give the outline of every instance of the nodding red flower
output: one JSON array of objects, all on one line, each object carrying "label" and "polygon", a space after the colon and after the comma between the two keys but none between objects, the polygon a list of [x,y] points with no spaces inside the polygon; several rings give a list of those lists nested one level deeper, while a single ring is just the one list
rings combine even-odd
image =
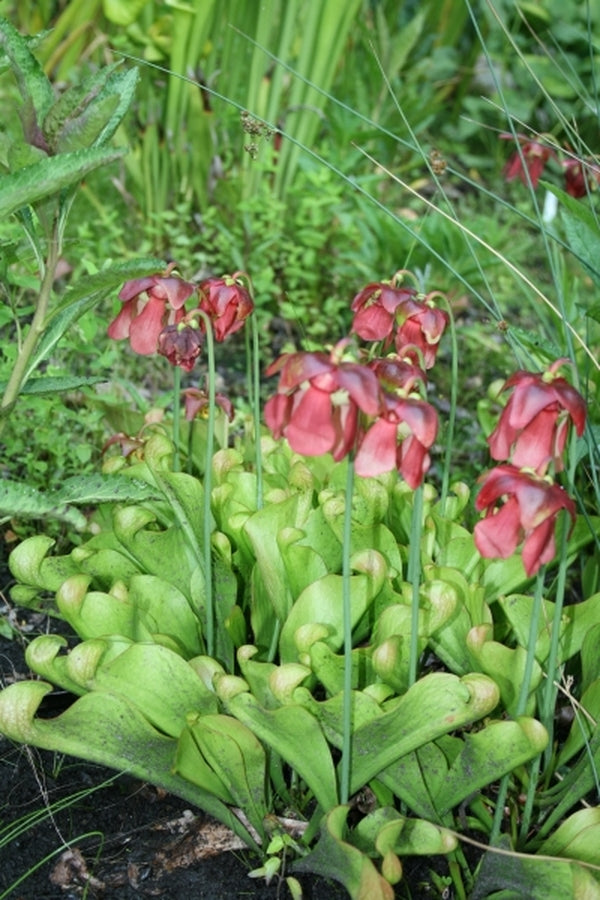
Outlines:
[{"label": "nodding red flower", "polygon": [[278,393],[267,401],[264,412],[266,423],[276,438],[285,437],[294,451],[304,455],[319,455],[329,452],[339,461],[356,445],[359,410],[370,416],[378,415],[381,407],[380,387],[375,373],[366,366],[342,359],[348,340],[337,343],[329,355],[323,352],[301,352],[285,354],[267,369],[268,376],[280,371]]},{"label": "nodding red flower", "polygon": [[373,361],[370,366],[376,374],[382,388],[382,410],[376,421],[370,425],[360,440],[355,461],[355,471],[362,476],[373,476],[397,469],[410,487],[414,489],[421,484],[430,464],[429,450],[437,436],[438,420],[435,409],[415,393],[415,386],[425,384],[425,375],[416,365],[397,358],[386,358]]},{"label": "nodding red flower", "polygon": [[201,353],[204,341],[204,333],[196,320],[188,316],[177,324],[169,325],[162,330],[158,338],[157,352],[166,357],[173,366],[179,366],[188,372],[192,370],[198,357]]},{"label": "nodding red flower", "polygon": [[396,286],[389,282],[370,283],[357,294],[351,304],[351,309],[355,313],[351,330],[364,340],[374,341],[385,340],[384,349],[390,344],[396,323],[396,312],[399,306],[408,300],[417,296],[417,292],[415,288],[403,285]]},{"label": "nodding red flower", "polygon": [[481,480],[482,486],[476,501],[476,510],[486,510],[486,516],[475,525],[474,538],[477,549],[482,556],[489,558],[509,558],[522,542],[522,559],[527,576],[535,574],[541,566],[554,558],[556,552],[555,539],[555,526],[559,510],[566,510],[574,523],[575,519],[575,504],[563,488],[547,479],[506,464],[497,467],[486,474]]},{"label": "nodding red flower", "polygon": [[413,287],[382,282],[369,284],[354,298],[351,307],[355,314],[351,330],[364,340],[383,340],[384,351],[394,339],[397,352],[401,355],[408,345],[416,347],[422,356],[422,365],[428,369],[434,364],[440,339],[449,321],[448,314],[434,306],[433,299],[435,292],[426,296],[419,295]]},{"label": "nodding red flower", "polygon": [[252,313],[254,306],[250,293],[243,283],[242,273],[235,273],[231,276],[224,276],[220,278],[210,278],[202,282],[199,287],[200,298],[199,307],[210,317],[216,341],[220,342],[240,329],[243,325],[246,318]]},{"label": "nodding red flower", "polygon": [[[550,147],[537,140],[530,140],[522,135],[517,135],[520,146],[520,151],[516,151],[507,163],[504,169],[504,176],[507,181],[511,181],[518,177],[526,187],[530,184],[535,188],[549,158],[556,158],[556,152]],[[499,138],[513,140],[514,136],[510,134],[502,133]]]},{"label": "nodding red flower", "polygon": [[532,468],[540,474],[544,474],[549,464],[553,463],[556,471],[561,471],[563,467],[562,457],[570,423],[574,426],[579,437],[583,434],[586,418],[586,405],[579,392],[556,372],[568,360],[561,358],[552,364],[546,373],[517,372],[506,381],[501,390],[514,389],[500,416],[497,426],[488,439],[491,456],[497,460],[506,460],[510,458],[515,466]]},{"label": "nodding red flower", "polygon": [[[185,417],[187,421],[192,421],[198,414],[203,415],[208,412],[209,400],[207,392],[198,388],[187,388],[181,392],[184,397],[185,405]],[[233,421],[234,413],[232,403],[225,395],[218,393],[215,396],[215,401],[225,413],[229,421]]]},{"label": "nodding red flower", "polygon": [[447,313],[433,304],[433,293],[420,300],[409,298],[398,308],[396,316],[397,328],[395,339],[395,344],[398,354],[402,354],[405,349],[410,346],[417,347],[422,355],[422,364],[425,369],[431,368],[435,362],[440,340],[449,322],[449,317]]},{"label": "nodding red flower", "polygon": [[571,157],[562,161],[565,179],[565,188],[568,194],[576,198],[581,198],[587,195],[594,186],[600,185],[600,168],[591,162]]},{"label": "nodding red flower", "polygon": [[114,339],[123,339],[128,337],[132,348],[138,354],[147,355],[156,352],[160,333],[167,325],[178,323],[185,314],[184,304],[196,289],[195,285],[171,274],[176,264],[171,263],[164,273],[131,280],[125,283],[119,294],[119,299],[125,303],[118,315],[108,327],[108,335]]}]

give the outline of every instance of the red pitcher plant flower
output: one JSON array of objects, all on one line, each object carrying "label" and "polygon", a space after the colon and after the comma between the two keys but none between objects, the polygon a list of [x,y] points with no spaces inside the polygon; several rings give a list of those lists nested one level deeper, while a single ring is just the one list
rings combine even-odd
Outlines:
[{"label": "red pitcher plant flower", "polygon": [[561,162],[563,168],[565,180],[565,188],[568,194],[576,198],[581,198],[587,195],[593,187],[597,187],[600,183],[600,169],[598,165],[588,160],[581,160],[575,157],[569,157]]},{"label": "red pitcher plant flower", "polygon": [[200,298],[199,307],[210,317],[216,341],[222,342],[227,336],[236,332],[242,327],[246,318],[252,313],[254,306],[249,290],[244,285],[245,276],[239,271],[230,276],[226,275],[220,278],[210,278],[202,282],[199,287]]},{"label": "red pitcher plant flower", "polygon": [[[190,387],[185,389],[181,392],[184,398],[185,408],[185,417],[187,421],[191,421],[198,415],[208,415],[209,399],[207,392],[199,388]],[[215,396],[215,401],[223,410],[229,421],[233,421],[234,413],[233,406],[230,400],[223,394],[217,393]]]},{"label": "red pitcher plant flower", "polygon": [[131,347],[138,354],[147,355],[156,352],[160,333],[168,324],[177,324],[185,314],[184,304],[196,289],[195,285],[171,274],[175,266],[172,262],[163,273],[131,280],[125,283],[119,294],[119,299],[123,301],[123,307],[108,328],[108,335],[115,340],[129,338]]},{"label": "red pitcher plant flower", "polygon": [[517,468],[528,467],[543,475],[552,462],[556,471],[561,471],[563,467],[562,457],[570,424],[574,426],[578,437],[583,434],[586,418],[586,407],[582,396],[558,372],[559,368],[569,360],[562,358],[554,362],[545,373],[517,372],[506,381],[501,390],[514,389],[500,416],[497,426],[488,439],[491,455],[494,460],[510,460]]},{"label": "red pitcher plant flower", "polygon": [[422,356],[422,364],[425,369],[430,369],[435,363],[440,340],[449,322],[449,317],[447,313],[434,305],[434,296],[442,296],[437,292],[433,292],[421,299],[409,299],[400,306],[396,316],[397,328],[395,339],[396,350],[401,355],[407,346],[417,346]]},{"label": "red pitcher plant flower", "polygon": [[166,357],[173,366],[179,366],[188,372],[192,370],[202,350],[204,339],[204,334],[198,321],[198,316],[192,313],[176,324],[166,326],[159,334],[157,352]]},{"label": "red pitcher plant flower", "polygon": [[[506,180],[511,181],[518,177],[526,187],[529,183],[536,188],[548,160],[557,156],[554,150],[549,146],[536,139],[531,140],[523,135],[517,135],[520,147],[511,157],[505,167],[504,174]],[[514,140],[513,134],[501,133],[500,139]]]},{"label": "red pitcher plant flower", "polygon": [[416,388],[424,384],[425,375],[417,366],[397,358],[374,360],[370,365],[375,372],[382,388],[382,409],[378,417],[368,428],[360,440],[355,461],[355,469],[358,475],[373,476],[397,469],[410,487],[414,490],[421,484],[430,464],[429,450],[436,438],[438,427],[437,413],[431,405],[421,398]]},{"label": "red pitcher plant flower", "polygon": [[267,376],[280,372],[277,394],[267,401],[264,411],[265,421],[276,439],[285,436],[294,451],[307,456],[332,453],[335,460],[341,460],[355,446],[358,430],[358,411],[375,417],[381,409],[381,392],[376,374],[367,366],[342,359],[349,342],[346,338],[337,344],[329,354],[322,352],[298,352],[283,355],[267,369]]},{"label": "red pitcher plant flower", "polygon": [[364,340],[374,341],[382,339],[384,351],[394,339],[397,353],[402,354],[406,346],[411,345],[417,348],[422,357],[423,368],[431,368],[434,364],[440,340],[448,323],[448,314],[434,305],[434,296],[442,296],[435,292],[425,296],[418,294],[415,288],[394,282],[405,273],[399,272],[392,283],[372,283],[357,294],[351,305],[354,315],[352,331]]},{"label": "red pitcher plant flower", "polygon": [[371,341],[384,341],[384,350],[391,342],[396,323],[396,312],[399,306],[406,301],[417,296],[417,292],[414,287],[390,282],[378,282],[369,284],[356,295],[351,304],[351,309],[355,313],[351,330],[364,340]]},{"label": "red pitcher plant flower", "polygon": [[530,576],[536,573],[542,565],[552,560],[556,554],[555,537],[555,527],[558,514],[563,508],[575,522],[575,504],[562,487],[548,479],[506,463],[495,468],[481,478],[481,488],[475,504],[477,510],[486,512],[485,517],[476,524],[474,530],[475,545],[482,556],[490,558],[509,558],[522,542],[522,558],[526,574]]}]

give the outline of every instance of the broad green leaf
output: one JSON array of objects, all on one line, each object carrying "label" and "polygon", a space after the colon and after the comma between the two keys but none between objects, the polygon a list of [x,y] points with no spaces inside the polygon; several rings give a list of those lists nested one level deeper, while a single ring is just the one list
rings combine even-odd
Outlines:
[{"label": "broad green leaf", "polygon": [[56,139],[65,126],[77,119],[96,101],[99,93],[106,82],[111,72],[119,63],[112,64],[95,70],[78,84],[71,85],[64,90],[48,111],[44,119],[42,128],[44,135],[51,147],[56,148]]},{"label": "broad green leaf", "polygon": [[36,718],[36,713],[43,698],[52,688],[43,681],[16,683],[0,693],[0,732],[10,739],[44,749],[75,756],[128,773],[142,780],[156,785],[198,807],[225,824],[251,848],[258,849],[254,838],[236,816],[216,797],[175,774],[172,768],[177,742],[156,730],[132,703],[122,696],[99,692],[89,693],[79,699],[59,716],[51,719]]},{"label": "broad green leaf", "polygon": [[60,488],[54,493],[60,502],[89,505],[107,502],[134,503],[159,497],[158,491],[143,481],[117,474],[91,474],[70,477],[64,480]]},{"label": "broad green leaf", "polygon": [[110,118],[98,136],[95,142],[96,146],[106,145],[114,135],[131,104],[133,100],[139,79],[139,72],[135,67],[124,72],[112,72],[107,83],[100,96],[100,101],[109,96],[116,96],[118,101]]},{"label": "broad green leaf", "polygon": [[367,855],[363,853],[349,842],[346,837],[346,821],[349,810],[348,806],[338,806],[329,811],[323,823],[319,840],[315,848],[308,854],[291,865],[291,870],[296,873],[312,873],[340,881],[346,888],[350,897],[356,900],[394,900],[394,891],[390,883],[381,876]]},{"label": "broad green leaf", "polygon": [[48,518],[62,521],[81,531],[86,527],[87,521],[85,516],[75,508],[64,503],[55,491],[41,491],[28,484],[5,480],[0,483],[0,518]]},{"label": "broad green leaf", "polygon": [[178,740],[176,753],[173,765],[173,772],[193,784],[216,797],[224,803],[230,806],[234,806],[235,802],[227,783],[223,782],[216,772],[211,767],[202,754],[194,737],[198,730],[187,726],[182,732]]},{"label": "broad green leaf", "polygon": [[92,170],[115,161],[123,156],[126,150],[118,148],[111,149],[100,147],[76,151],[45,159],[0,178],[0,220],[25,206],[46,198],[79,181]]},{"label": "broad green leaf", "polygon": [[596,218],[588,206],[579,199],[570,196],[566,191],[550,183],[542,182],[544,187],[556,196],[561,204],[560,213],[569,245],[574,254],[583,265],[597,285],[600,285],[600,269],[598,265],[598,258],[600,251],[600,232]]}]

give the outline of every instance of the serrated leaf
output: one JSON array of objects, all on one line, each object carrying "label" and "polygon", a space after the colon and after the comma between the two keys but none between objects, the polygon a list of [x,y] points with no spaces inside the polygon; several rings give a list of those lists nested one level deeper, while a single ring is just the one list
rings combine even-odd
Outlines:
[{"label": "serrated leaf", "polygon": [[65,522],[80,530],[86,526],[86,519],[78,510],[63,504],[54,492],[42,492],[29,485],[14,481],[4,480],[0,485],[0,517],[15,518],[50,518]]},{"label": "serrated leaf", "polygon": [[115,72],[111,74],[104,89],[101,93],[99,99],[104,99],[105,96],[118,96],[119,100],[117,105],[110,118],[95,141],[96,146],[104,145],[112,138],[132,102],[139,79],[138,69],[134,68],[123,72]]},{"label": "serrated leaf", "polygon": [[[20,394],[35,395],[54,394],[66,391],[77,390],[83,387],[96,384],[107,379],[101,376],[46,376],[31,379],[21,387]],[[0,382],[0,394],[5,390],[7,382]]]},{"label": "serrated leaf", "polygon": [[65,124],[57,138],[55,149],[58,153],[70,152],[88,147],[93,146],[112,117],[119,103],[118,97],[113,95],[98,99],[79,117],[69,121]]},{"label": "serrated leaf", "polygon": [[138,502],[154,498],[161,495],[147,483],[124,475],[112,474],[90,474],[92,475],[73,476],[65,480],[59,490],[53,493],[60,503],[86,504],[96,504],[106,502]]},{"label": "serrated leaf", "polygon": [[114,63],[95,72],[80,83],[67,88],[56,101],[45,116],[43,124],[43,132],[50,145],[54,147],[56,139],[68,122],[80,118],[88,107],[98,96],[105,84],[111,72],[119,63]]},{"label": "serrated leaf", "polygon": [[35,112],[37,122],[41,124],[44,116],[54,101],[54,94],[51,85],[40,64],[29,48],[29,43],[8,20],[0,17],[0,45],[6,53],[9,59],[18,84],[19,90],[25,103],[30,102]]},{"label": "serrated leaf", "polygon": [[108,149],[99,147],[64,154],[54,157],[49,157],[6,176],[0,180],[0,219],[4,218],[25,206],[44,199],[57,193],[64,188],[80,180],[92,170],[115,161],[123,156],[127,150],[123,148]]}]

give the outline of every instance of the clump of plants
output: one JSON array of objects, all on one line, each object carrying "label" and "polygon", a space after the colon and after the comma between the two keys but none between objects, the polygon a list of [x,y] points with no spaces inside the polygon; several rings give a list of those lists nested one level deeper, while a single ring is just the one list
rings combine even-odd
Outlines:
[{"label": "clump of plants", "polygon": [[[0,731],[14,740],[92,760],[138,776],[181,796],[229,826],[261,859],[255,875],[280,879],[300,898],[302,873],[319,873],[340,881],[355,900],[390,900],[403,884],[403,861],[409,856],[439,857],[438,869],[458,896],[598,897],[600,819],[597,806],[600,593],[585,559],[599,522],[592,504],[576,504],[576,472],[589,430],[587,403],[573,378],[575,359],[560,357],[543,367],[518,368],[497,391],[499,410],[486,437],[494,465],[476,481],[452,482],[454,394],[443,422],[429,395],[439,347],[448,340],[456,367],[459,363],[452,311],[443,293],[423,290],[409,270],[369,284],[348,299],[352,329],[331,346],[284,354],[266,369],[279,382],[262,411],[260,407],[260,344],[251,279],[244,272],[198,280],[183,278],[174,265],[147,259],[98,277],[95,290],[107,297],[119,273],[121,309],[106,329],[143,358],[164,357],[173,372],[172,418],[117,436],[94,485],[84,478],[50,495],[12,487],[5,495],[16,506],[68,517],[84,538],[69,553],[51,555],[53,540],[43,532],[20,543],[10,558],[15,603],[43,607],[70,624],[75,640],[48,633],[30,642],[25,659],[38,679],[14,684],[0,693]],[[216,359],[232,335],[248,329],[249,416],[236,418],[227,398],[216,393]],[[39,82],[25,44],[7,24],[0,22],[11,60],[30,92]],[[39,714],[54,685],[72,694],[72,704],[57,717]],[[206,389],[181,383],[206,358]],[[574,710],[569,725],[559,732],[556,714],[566,706]],[[37,357],[53,324],[42,316]],[[579,601],[571,603],[567,585],[572,570]],[[443,456],[438,476],[431,478],[433,455]]]}]

